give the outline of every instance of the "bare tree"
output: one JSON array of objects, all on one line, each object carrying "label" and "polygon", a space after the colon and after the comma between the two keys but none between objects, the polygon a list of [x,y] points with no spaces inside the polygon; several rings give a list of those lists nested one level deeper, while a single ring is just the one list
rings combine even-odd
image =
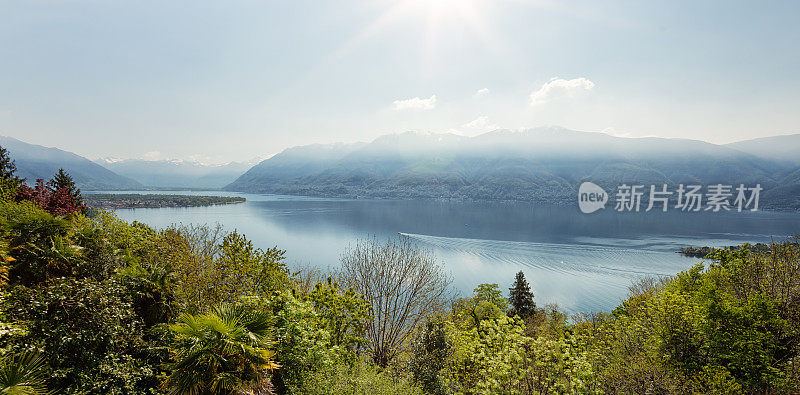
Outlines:
[{"label": "bare tree", "polygon": [[400,236],[396,238],[389,238],[385,244],[379,242],[374,238],[360,240],[346,251],[341,258],[342,265],[338,276],[342,285],[352,288],[361,295],[370,303],[372,310],[372,319],[367,326],[367,337],[370,342],[367,348],[374,362],[382,367],[386,367],[389,363],[408,342],[415,327],[425,322],[427,316],[443,311],[452,295],[450,288],[451,279],[444,272],[431,252],[420,248],[406,236]]}]

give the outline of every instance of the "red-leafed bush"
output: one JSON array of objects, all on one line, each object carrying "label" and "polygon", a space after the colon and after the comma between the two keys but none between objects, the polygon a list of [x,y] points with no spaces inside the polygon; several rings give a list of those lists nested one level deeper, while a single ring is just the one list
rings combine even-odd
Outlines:
[{"label": "red-leafed bush", "polygon": [[86,208],[84,203],[72,193],[70,189],[66,187],[55,189],[50,188],[42,179],[38,179],[34,188],[24,185],[17,189],[15,193],[15,201],[29,200],[33,202],[43,209],[56,216],[63,216],[74,213],[83,212]]}]

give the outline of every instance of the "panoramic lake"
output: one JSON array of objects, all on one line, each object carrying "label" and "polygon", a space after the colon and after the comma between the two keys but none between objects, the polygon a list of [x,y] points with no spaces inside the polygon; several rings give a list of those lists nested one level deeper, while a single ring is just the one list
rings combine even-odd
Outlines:
[{"label": "panoramic lake", "polygon": [[641,213],[620,213],[606,209],[586,216],[575,207],[546,206],[523,203],[478,203],[456,202],[324,199],[288,196],[241,194],[226,192],[127,191],[123,192],[104,191],[101,193],[145,193],[244,196],[248,202],[240,204],[187,208],[124,209],[116,212],[123,219],[163,227],[174,223],[193,224],[221,224],[228,230],[239,230],[261,248],[276,246],[285,249],[289,266],[336,267],[342,254],[356,239],[374,236],[382,239],[402,233],[433,252],[453,278],[453,286],[466,296],[478,283],[497,283],[504,289],[510,286],[517,271],[522,270],[533,288],[537,304],[557,303],[566,312],[609,311],[625,297],[632,282],[646,276],[672,275],[701,261],[674,252],[685,246],[724,246],[750,242],[778,241],[800,233],[800,214],[788,212],[710,212],[686,213],[678,211]]}]

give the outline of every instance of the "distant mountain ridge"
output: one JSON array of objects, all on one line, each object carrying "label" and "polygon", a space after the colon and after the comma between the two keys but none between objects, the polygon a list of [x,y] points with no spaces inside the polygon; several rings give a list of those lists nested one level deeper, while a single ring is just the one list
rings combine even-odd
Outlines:
[{"label": "distant mountain ridge", "polygon": [[255,164],[250,162],[234,162],[218,165],[208,165],[192,161],[127,159],[121,160],[97,159],[97,163],[121,175],[131,178],[148,187],[177,188],[205,188],[214,189],[221,188],[234,181]]},{"label": "distant mountain ridge", "polygon": [[27,183],[32,184],[38,179],[50,179],[60,168],[64,168],[73,178],[78,186],[84,190],[101,189],[131,189],[142,188],[141,184],[134,180],[120,175],[76,154],[56,148],[46,147],[40,145],[30,144],[10,137],[0,136],[0,145],[8,150],[17,167],[16,175],[26,179]]},{"label": "distant mountain ridge", "polygon": [[539,202],[574,203],[578,185],[584,181],[592,181],[611,190],[621,184],[736,184],[761,185],[767,190],[794,185],[793,174],[800,176],[800,169],[794,161],[748,152],[735,146],[718,145],[696,140],[655,138],[622,138],[601,133],[573,131],[557,127],[548,127],[517,131],[499,130],[472,137],[449,134],[416,133],[412,132],[382,136],[369,143],[317,145],[290,148],[258,164],[224,189],[234,191],[340,197],[415,198],[534,201]]},{"label": "distant mountain ridge", "polygon": [[785,161],[800,166],[800,134],[791,134],[753,139],[726,144],[725,146],[745,152],[762,158]]}]

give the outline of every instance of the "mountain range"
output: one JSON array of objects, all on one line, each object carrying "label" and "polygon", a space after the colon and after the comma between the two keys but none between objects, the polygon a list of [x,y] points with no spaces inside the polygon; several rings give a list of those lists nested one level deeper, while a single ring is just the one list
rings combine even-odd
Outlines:
[{"label": "mountain range", "polygon": [[216,189],[224,187],[234,181],[257,162],[231,162],[226,164],[214,165],[204,164],[196,161],[172,160],[113,159],[109,158],[103,158],[95,161],[97,163],[123,176],[136,180],[147,187],[166,188],[193,188]]},{"label": "mountain range", "polygon": [[27,180],[31,185],[38,179],[50,179],[60,168],[64,168],[73,178],[79,187],[87,190],[96,189],[136,189],[141,188],[142,184],[130,178],[122,176],[79,155],[59,149],[26,143],[10,137],[0,136],[0,145],[8,150],[11,157],[15,162],[17,169],[16,175]]},{"label": "mountain range", "polygon": [[764,188],[761,200],[775,208],[799,208],[800,201],[800,135],[780,136],[721,145],[691,139],[643,138],[624,138],[601,133],[575,131],[557,127],[546,127],[516,131],[499,130],[472,137],[456,135],[409,132],[382,136],[369,143],[313,145],[290,148],[256,165],[224,189],[233,191],[339,197],[468,199],[473,200],[509,200],[562,203],[574,201],[579,183],[589,180],[611,191],[623,183],[651,185],[703,184],[760,185]]},{"label": "mountain range", "polygon": [[761,138],[721,145],[691,139],[643,138],[616,137],[604,133],[575,131],[557,127],[546,127],[522,130],[498,130],[471,137],[449,134],[407,132],[382,136],[368,143],[316,144],[289,148],[251,167],[251,163],[235,162],[224,165],[206,165],[198,162],[169,160],[151,161],[136,159],[117,160],[103,159],[93,162],[74,153],[27,143],[0,135],[0,145],[8,149],[18,168],[18,175],[32,182],[38,178],[49,178],[63,166],[83,189],[202,188],[221,188],[231,191],[353,198],[505,200],[559,203],[573,203],[580,182],[591,181],[610,191],[622,184],[662,185],[697,184],[761,185],[764,189],[761,196],[762,208],[800,209],[800,134]]}]

